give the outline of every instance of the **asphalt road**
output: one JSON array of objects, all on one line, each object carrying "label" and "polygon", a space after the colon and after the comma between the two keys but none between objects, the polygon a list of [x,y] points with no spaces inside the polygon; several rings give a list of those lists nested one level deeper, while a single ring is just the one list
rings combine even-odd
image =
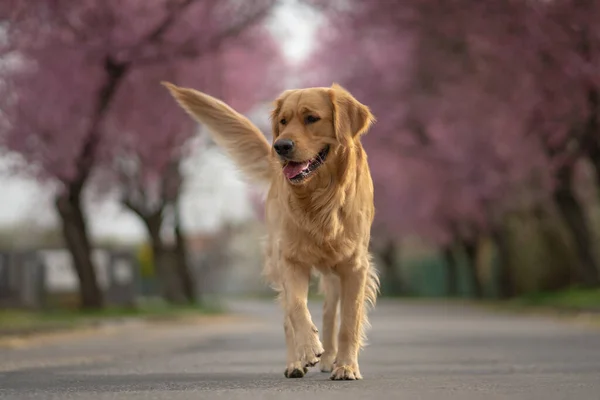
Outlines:
[{"label": "asphalt road", "polygon": [[[363,400],[412,399],[424,400],[567,399],[600,400],[600,330],[548,318],[499,314],[453,305],[381,302],[372,316],[373,327],[370,333],[370,343],[360,357],[363,380],[334,382],[314,368],[302,379],[287,379],[283,377],[285,354],[280,311],[272,303],[249,301],[233,303],[234,310],[245,318],[228,318],[210,323],[146,325],[140,324],[24,343],[21,347],[0,349],[0,399],[141,399],[307,399],[359,399]],[[312,304],[311,309],[320,327],[320,304]]]}]

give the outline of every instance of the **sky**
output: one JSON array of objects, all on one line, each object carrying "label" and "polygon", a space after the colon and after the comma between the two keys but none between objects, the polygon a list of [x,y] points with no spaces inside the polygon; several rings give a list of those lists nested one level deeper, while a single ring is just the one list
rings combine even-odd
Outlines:
[{"label": "sky", "polygon": [[[190,233],[199,232],[209,232],[217,229],[225,220],[238,221],[253,217],[252,210],[245,192],[245,185],[236,169],[220,150],[214,147],[189,158],[183,166],[187,178],[181,202],[185,230]],[[50,191],[33,180],[13,175],[7,170],[12,159],[0,156],[0,230],[18,225],[39,226],[47,226],[56,224],[57,220]],[[284,53],[292,62],[301,61],[311,49],[312,37],[320,19],[309,10],[300,6],[293,0],[288,0],[276,9],[269,22],[269,27],[282,44]],[[102,202],[87,201],[87,208],[91,235],[96,238],[107,237],[129,241],[136,241],[144,238],[145,231],[139,220],[119,204],[115,196],[110,196]],[[258,115],[254,118],[262,119],[267,116]]]}]

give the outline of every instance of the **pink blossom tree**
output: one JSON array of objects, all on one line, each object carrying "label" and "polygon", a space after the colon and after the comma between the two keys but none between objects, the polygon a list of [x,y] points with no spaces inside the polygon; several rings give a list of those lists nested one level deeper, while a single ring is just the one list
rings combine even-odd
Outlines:
[{"label": "pink blossom tree", "polygon": [[600,91],[600,30],[596,22],[600,14],[600,3],[593,1],[560,0],[546,3],[538,12],[539,28],[532,31],[531,46],[533,50],[529,67],[534,78],[539,99],[530,121],[531,132],[540,138],[547,154],[553,159],[554,181],[553,198],[572,235],[579,259],[575,267],[576,283],[587,286],[600,286],[600,269],[593,250],[594,246],[590,227],[580,200],[574,192],[576,162],[584,156],[590,160],[596,171],[597,188],[600,189]]},{"label": "pink blossom tree", "polygon": [[[563,30],[576,18],[553,9],[567,6],[567,2],[526,2],[518,0],[505,2],[415,0],[407,2],[354,2],[335,13],[339,26],[323,35],[327,39],[318,55],[310,58],[320,64],[306,69],[325,72],[325,79],[338,79],[371,107],[379,120],[372,133],[365,138],[377,187],[383,188],[375,194],[383,224],[397,234],[416,232],[445,246],[457,240],[462,243],[469,258],[474,261],[473,243],[483,233],[492,234],[504,259],[501,231],[502,221],[507,214],[545,204],[550,193],[571,227],[580,248],[579,282],[596,283],[585,222],[569,185],[560,182],[561,165],[572,165],[573,157],[569,149],[561,145],[582,137],[573,131],[582,117],[586,96],[569,92],[589,69],[569,53],[577,49]],[[510,271],[505,269],[501,278],[502,292],[510,296]],[[580,15],[595,15],[590,5],[585,13],[572,4]],[[556,195],[562,191],[570,195],[566,202]],[[473,271],[474,287],[480,286]],[[320,2],[327,12],[330,5]],[[567,202],[572,212],[565,212]]]},{"label": "pink blossom tree", "polygon": [[[119,176],[124,205],[141,218],[147,229],[152,245],[156,266],[163,288],[164,296],[174,302],[195,301],[196,296],[193,275],[186,264],[185,245],[181,232],[177,200],[184,181],[180,173],[180,161],[183,155],[189,155],[189,139],[194,136],[196,131],[173,104],[164,88],[156,83],[165,77],[198,88],[224,100],[241,112],[247,112],[258,103],[269,100],[282,88],[276,85],[277,79],[269,79],[284,63],[279,47],[273,38],[262,25],[246,31],[235,40],[223,45],[220,50],[203,59],[169,64],[161,68],[135,70],[125,82],[116,98],[108,120],[111,125],[111,141],[114,145],[111,151],[116,151],[116,171]],[[163,237],[164,230],[169,230],[175,240],[175,254],[171,252]],[[177,266],[178,274],[170,274],[173,265]],[[165,225],[165,217],[171,215],[171,223]],[[172,261],[174,255],[177,262]]]},{"label": "pink blossom tree", "polygon": [[[190,76],[202,76],[205,71],[194,66],[206,66],[207,60],[261,21],[275,4],[275,0],[244,2],[216,0],[189,0],[133,1],[97,0],[32,2],[20,0],[11,0],[0,5],[0,16],[5,32],[0,43],[3,62],[1,71],[0,104],[5,129],[3,141],[7,148],[22,155],[29,164],[36,166],[39,178],[50,181],[57,186],[56,207],[62,223],[64,237],[80,282],[81,306],[87,308],[97,308],[103,305],[102,294],[98,286],[90,253],[91,248],[82,201],[83,189],[100,166],[112,163],[114,143],[112,139],[124,131],[148,134],[148,141],[158,146],[163,140],[176,147],[181,135],[188,135],[194,126],[183,117],[159,118],[168,108],[153,104],[134,117],[135,110],[123,111],[130,105],[120,97],[147,96],[146,102],[166,102],[166,96],[158,96],[158,90],[149,87],[164,79],[186,79],[183,71]],[[167,152],[157,157],[157,177],[173,165]],[[234,57],[231,49],[226,57]],[[166,127],[169,133],[161,132]]]}]

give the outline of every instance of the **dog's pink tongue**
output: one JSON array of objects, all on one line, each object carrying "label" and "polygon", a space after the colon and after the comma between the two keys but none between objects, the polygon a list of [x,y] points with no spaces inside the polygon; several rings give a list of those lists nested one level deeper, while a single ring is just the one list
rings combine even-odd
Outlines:
[{"label": "dog's pink tongue", "polygon": [[309,160],[305,162],[288,162],[288,164],[283,168],[283,172],[285,176],[289,179],[291,179],[301,173],[304,169],[308,168],[309,164]]}]

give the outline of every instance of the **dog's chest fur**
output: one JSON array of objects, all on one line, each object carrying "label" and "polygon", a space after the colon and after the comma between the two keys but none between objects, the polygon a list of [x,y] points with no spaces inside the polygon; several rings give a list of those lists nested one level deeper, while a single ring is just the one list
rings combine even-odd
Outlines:
[{"label": "dog's chest fur", "polygon": [[305,219],[305,223],[301,225],[291,218],[284,219],[286,226],[282,233],[282,252],[284,257],[296,264],[309,264],[317,268],[327,268],[332,267],[350,258],[357,252],[357,248],[361,247],[360,239],[363,235],[359,232],[365,224],[357,220],[361,217],[356,215],[353,221],[351,215],[347,215],[343,206],[337,209],[315,211],[305,213],[298,211],[294,213],[298,218]]},{"label": "dog's chest fur", "polygon": [[271,240],[277,243],[277,258],[282,258],[278,261],[325,270],[333,268],[342,263],[365,252],[368,246],[370,227],[373,218],[372,199],[372,191],[368,190],[371,180],[367,170],[362,176],[355,176],[346,184],[303,192],[285,190],[281,187],[273,189],[267,203],[269,234]]}]

